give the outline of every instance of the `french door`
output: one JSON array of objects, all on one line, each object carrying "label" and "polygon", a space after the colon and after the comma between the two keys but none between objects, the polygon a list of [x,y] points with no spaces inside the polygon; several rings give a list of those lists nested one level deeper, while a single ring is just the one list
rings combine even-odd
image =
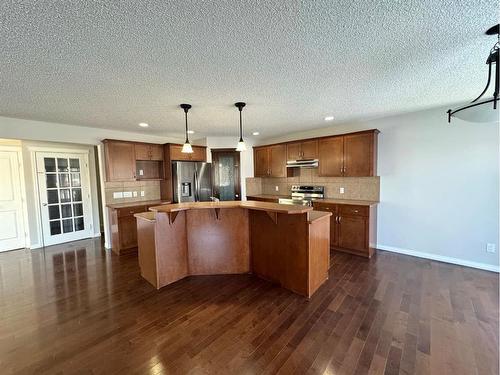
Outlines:
[{"label": "french door", "polygon": [[43,234],[44,245],[50,245],[92,237],[92,218],[90,198],[90,189],[87,154],[37,152],[36,157],[42,230]]}]

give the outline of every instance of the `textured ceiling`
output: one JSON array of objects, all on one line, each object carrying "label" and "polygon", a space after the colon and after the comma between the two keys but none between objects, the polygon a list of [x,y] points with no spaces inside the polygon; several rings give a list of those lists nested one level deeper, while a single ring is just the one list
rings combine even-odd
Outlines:
[{"label": "textured ceiling", "polygon": [[[326,0],[266,1],[105,1],[65,0],[25,1],[1,0],[0,5],[0,115],[5,116],[175,136],[183,132],[183,115],[177,104],[184,102],[192,103],[190,125],[200,135],[235,135],[238,130],[238,112],[231,104],[240,100],[248,102],[244,112],[245,134],[259,129],[262,138],[296,131],[333,125],[322,120],[327,115],[333,115],[340,122],[392,114],[471,99],[481,91],[486,80],[485,59],[495,39],[484,35],[484,31],[498,21],[498,1],[466,0],[428,0],[330,1]],[[136,125],[147,121],[152,127],[143,130]]]}]

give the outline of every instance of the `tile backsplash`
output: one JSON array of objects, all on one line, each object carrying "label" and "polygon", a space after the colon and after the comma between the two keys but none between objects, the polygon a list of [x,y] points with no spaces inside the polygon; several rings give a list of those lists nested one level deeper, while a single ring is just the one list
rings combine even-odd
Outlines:
[{"label": "tile backsplash", "polygon": [[[145,181],[115,182],[105,182],[105,189],[106,203],[108,204],[134,202],[137,201],[160,200],[160,181],[149,181],[143,180]],[[144,195],[140,195],[142,191]]]},{"label": "tile backsplash", "polygon": [[[246,183],[247,195],[267,194],[278,195],[289,195],[291,186],[296,184],[309,185],[321,185],[325,187],[325,198],[344,199],[368,200],[379,201],[380,197],[380,177],[318,177],[318,169],[299,169],[295,177],[275,178],[247,178]],[[340,194],[340,188],[344,188],[344,193]]]}]

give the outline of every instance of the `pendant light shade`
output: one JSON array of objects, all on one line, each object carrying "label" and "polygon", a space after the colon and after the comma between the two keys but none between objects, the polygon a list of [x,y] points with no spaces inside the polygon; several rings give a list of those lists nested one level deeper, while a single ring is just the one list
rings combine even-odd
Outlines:
[{"label": "pendant light shade", "polygon": [[189,109],[192,107],[190,104],[181,104],[180,107],[184,110],[185,116],[185,134],[186,138],[181,151],[183,153],[193,153],[193,150],[188,138],[188,122],[187,118]]},{"label": "pendant light shade", "polygon": [[246,151],[246,146],[243,140],[242,135],[242,110],[244,106],[245,108],[246,103],[242,102],[238,102],[234,105],[238,108],[239,112],[239,118],[240,134],[240,138],[237,145],[236,150],[237,151],[239,152]]},{"label": "pendant light shade", "polygon": [[[500,64],[499,52],[500,48],[500,44],[499,23],[486,31],[486,35],[497,35],[498,40],[492,48],[486,62],[488,66],[488,76],[486,86],[480,95],[469,104],[459,107],[453,110],[451,109],[447,111],[448,115],[448,122],[451,122],[451,117],[456,117],[469,122],[491,122],[499,120],[499,111],[498,106],[500,83],[499,84],[500,72],[499,68]],[[492,72],[493,71],[495,88],[492,96],[483,97],[486,93],[490,85],[492,77]]]}]

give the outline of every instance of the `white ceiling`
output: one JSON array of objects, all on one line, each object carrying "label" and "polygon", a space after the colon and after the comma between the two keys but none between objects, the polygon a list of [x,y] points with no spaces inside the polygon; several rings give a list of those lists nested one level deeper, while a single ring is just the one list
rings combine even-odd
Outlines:
[{"label": "white ceiling", "polygon": [[[498,1],[472,0],[426,0],[332,1],[325,0],[279,1],[167,1],[163,0],[147,1],[25,1],[3,0],[0,4],[0,115],[30,119],[175,136],[183,132],[183,112],[177,105],[183,102],[191,103],[190,126],[200,135],[235,135],[238,131],[238,113],[233,103],[240,100],[248,102],[243,114],[245,134],[258,130],[263,138],[332,124],[323,121],[326,115],[334,115],[338,123],[414,110],[470,99],[481,92],[486,80],[485,59],[495,39],[484,35],[484,31],[498,21]],[[149,129],[138,128],[139,121],[151,124]]]}]

